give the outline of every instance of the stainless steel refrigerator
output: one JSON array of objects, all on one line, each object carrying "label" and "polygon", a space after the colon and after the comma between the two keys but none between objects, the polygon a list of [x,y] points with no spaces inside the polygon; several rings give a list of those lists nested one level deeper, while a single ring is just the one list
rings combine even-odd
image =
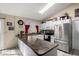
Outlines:
[{"label": "stainless steel refrigerator", "polygon": [[61,21],[61,23],[60,24],[56,24],[54,27],[55,33],[55,43],[59,44],[58,49],[66,52],[70,52],[72,48],[72,44],[71,33],[72,29],[71,31],[71,23],[68,19],[69,22],[65,22],[65,23]]}]

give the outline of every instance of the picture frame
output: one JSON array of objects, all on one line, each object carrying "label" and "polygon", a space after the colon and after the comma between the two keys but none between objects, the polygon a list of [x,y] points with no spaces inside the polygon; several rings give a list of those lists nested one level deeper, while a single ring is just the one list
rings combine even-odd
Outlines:
[{"label": "picture frame", "polygon": [[8,30],[14,30],[14,27],[8,27]]},{"label": "picture frame", "polygon": [[7,22],[7,26],[12,26],[12,22]]},{"label": "picture frame", "polygon": [[75,10],[75,17],[79,17],[79,8],[78,8],[76,9]]}]

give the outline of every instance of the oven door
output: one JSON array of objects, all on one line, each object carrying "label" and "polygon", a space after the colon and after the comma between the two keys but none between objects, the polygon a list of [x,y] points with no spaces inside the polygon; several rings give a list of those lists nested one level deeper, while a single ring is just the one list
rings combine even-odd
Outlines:
[{"label": "oven door", "polygon": [[49,35],[45,35],[44,41],[45,40],[51,42],[51,36]]}]

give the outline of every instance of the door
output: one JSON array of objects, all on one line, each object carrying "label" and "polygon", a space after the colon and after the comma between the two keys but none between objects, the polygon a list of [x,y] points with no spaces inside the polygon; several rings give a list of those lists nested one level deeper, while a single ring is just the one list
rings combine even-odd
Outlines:
[{"label": "door", "polygon": [[0,19],[0,50],[4,49],[4,19]]}]

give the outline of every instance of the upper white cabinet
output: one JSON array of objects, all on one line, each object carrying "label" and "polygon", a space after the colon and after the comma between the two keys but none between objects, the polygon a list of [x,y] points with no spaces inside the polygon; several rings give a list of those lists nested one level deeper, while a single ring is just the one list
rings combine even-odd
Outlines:
[{"label": "upper white cabinet", "polygon": [[45,30],[45,23],[44,23],[42,24],[41,25],[41,30]]},{"label": "upper white cabinet", "polygon": [[47,22],[42,24],[41,27],[42,30],[50,30],[54,29],[54,22],[52,21],[47,21]]},{"label": "upper white cabinet", "polygon": [[49,21],[47,22],[46,22],[45,26],[46,28],[44,29],[51,29],[51,25],[52,25],[50,21]]}]

